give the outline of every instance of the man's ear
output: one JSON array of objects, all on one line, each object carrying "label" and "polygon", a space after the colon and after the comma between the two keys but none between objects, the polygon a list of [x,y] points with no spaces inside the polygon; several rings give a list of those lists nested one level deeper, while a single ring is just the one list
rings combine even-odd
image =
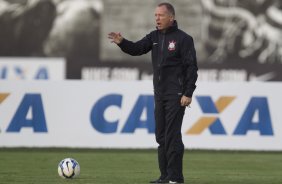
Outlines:
[{"label": "man's ear", "polygon": [[171,15],[170,17],[170,21],[173,22],[174,20],[174,16]]}]

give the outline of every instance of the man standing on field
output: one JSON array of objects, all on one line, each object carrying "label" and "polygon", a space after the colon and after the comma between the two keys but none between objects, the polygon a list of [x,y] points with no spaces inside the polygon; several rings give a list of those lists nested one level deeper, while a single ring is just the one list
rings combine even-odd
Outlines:
[{"label": "man standing on field", "polygon": [[155,104],[155,117],[156,127],[155,134],[158,145],[158,160],[161,177],[149,183],[184,183],[183,170],[183,162],[184,146],[182,140],[181,129],[185,108],[191,104],[193,93],[196,87],[197,73],[198,68],[197,65],[196,54],[193,41],[193,38],[178,28],[175,18],[175,11],[173,6],[168,3],[160,3],[155,10],[156,29],[148,34],[142,39],[134,43],[122,37],[120,33],[112,32],[108,35],[109,39],[120,47],[122,51],[134,56],[141,55],[151,51],[153,71],[153,77]]}]

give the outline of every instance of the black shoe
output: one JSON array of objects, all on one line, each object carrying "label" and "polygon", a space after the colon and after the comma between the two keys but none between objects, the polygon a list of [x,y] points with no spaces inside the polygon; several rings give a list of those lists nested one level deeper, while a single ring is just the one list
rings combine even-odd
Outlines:
[{"label": "black shoe", "polygon": [[184,180],[177,180],[179,181],[166,179],[164,180],[162,180],[161,183],[165,183],[174,184],[183,184],[184,182]]},{"label": "black shoe", "polygon": [[148,182],[150,183],[163,183],[164,180],[160,178],[159,179]]}]

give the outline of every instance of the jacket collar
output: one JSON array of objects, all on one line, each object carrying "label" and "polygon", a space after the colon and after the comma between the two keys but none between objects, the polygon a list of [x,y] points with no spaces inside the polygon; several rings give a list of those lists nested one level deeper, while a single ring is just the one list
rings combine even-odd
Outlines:
[{"label": "jacket collar", "polygon": [[165,34],[176,31],[178,29],[178,25],[176,20],[174,20],[173,24],[165,30],[159,31],[161,30],[157,30],[160,32],[164,34]]}]

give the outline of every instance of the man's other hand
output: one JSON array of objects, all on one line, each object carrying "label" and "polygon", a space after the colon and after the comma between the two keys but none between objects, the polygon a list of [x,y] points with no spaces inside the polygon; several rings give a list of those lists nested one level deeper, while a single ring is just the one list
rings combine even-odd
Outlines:
[{"label": "man's other hand", "polygon": [[181,106],[189,106],[191,104],[192,100],[192,98],[188,97],[183,95],[181,98],[181,102],[180,100]]}]

